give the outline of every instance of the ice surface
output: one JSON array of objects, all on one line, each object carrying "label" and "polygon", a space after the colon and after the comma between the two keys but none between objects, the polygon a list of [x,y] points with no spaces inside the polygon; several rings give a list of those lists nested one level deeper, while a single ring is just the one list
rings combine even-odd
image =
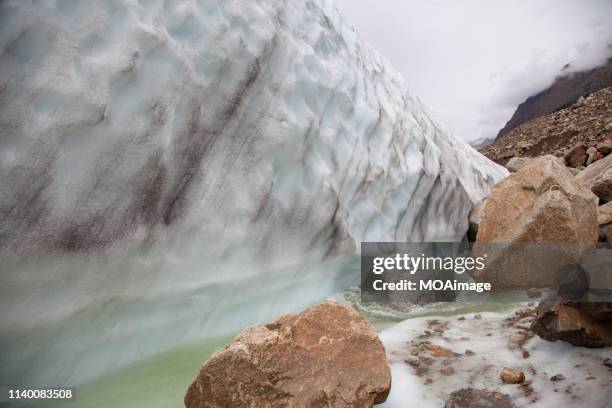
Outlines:
[{"label": "ice surface", "polygon": [[[285,257],[309,251],[316,245],[328,252],[364,240],[415,240],[456,239],[465,233],[468,205],[481,198],[504,171],[440,128],[407,91],[403,80],[376,52],[362,42],[329,1],[106,1],[2,1],[0,49],[2,88],[0,96],[2,214],[1,235],[3,246],[68,250],[100,248],[132,238],[137,241],[163,230],[184,226],[215,235],[227,245],[252,245]],[[274,251],[282,241],[292,250]]]},{"label": "ice surface", "polygon": [[[332,1],[271,0],[131,1],[6,0],[0,6],[0,252],[28,257],[2,262],[0,277],[1,342],[11,361],[3,360],[2,375],[43,383],[48,379],[81,381],[123,364],[189,340],[230,333],[250,323],[302,306],[343,288],[345,267],[317,263],[343,253],[353,253],[361,240],[382,241],[458,240],[466,233],[468,209],[506,172],[442,129],[407,90],[403,80],[339,15]],[[298,287],[308,272],[320,283]]]},{"label": "ice surface", "polygon": [[[507,319],[512,318],[516,309],[501,313],[481,313],[482,319],[475,319],[473,314],[465,315],[466,320],[457,320],[457,316],[437,317],[423,317],[407,320],[382,332],[380,336],[386,348],[387,356],[392,368],[393,384],[388,400],[380,407],[399,408],[410,406],[422,408],[442,407],[451,392],[464,388],[488,389],[510,395],[517,406],[538,408],[555,407],[608,407],[612,396],[612,378],[609,367],[604,364],[606,358],[612,358],[612,352],[608,349],[590,349],[575,347],[563,342],[550,343],[537,337],[530,338],[523,348],[530,353],[525,359],[517,343],[521,338],[522,329],[529,322],[519,321],[517,325],[509,324]],[[421,375],[407,361],[415,358],[411,353],[410,342],[428,341],[456,352],[459,356],[431,358],[432,362]],[[503,384],[498,376],[504,367],[520,369],[531,383],[527,386]],[[431,321],[438,322],[434,327],[444,327],[443,334],[430,337],[423,334],[427,331],[433,332]],[[449,376],[443,375],[438,370],[446,365],[452,366],[455,372]],[[558,374],[562,374],[566,380],[555,382],[549,379]],[[476,353],[471,356],[465,354],[466,348]],[[427,378],[432,379],[431,383],[426,383]]]}]

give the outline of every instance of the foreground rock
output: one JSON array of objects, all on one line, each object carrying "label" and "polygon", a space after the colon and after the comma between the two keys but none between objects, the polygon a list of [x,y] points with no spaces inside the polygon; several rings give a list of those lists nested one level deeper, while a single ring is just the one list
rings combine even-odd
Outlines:
[{"label": "foreground rock", "polygon": [[296,315],[286,315],[269,324],[250,327],[246,329],[224,349],[216,353],[203,365],[197,378],[189,388],[185,397],[186,408],[223,407],[347,407],[368,407],[385,401],[391,387],[391,372],[386,360],[385,350],[374,329],[363,317],[350,307],[327,302],[308,309]]},{"label": "foreground rock", "polygon": [[575,177],[576,181],[599,197],[601,203],[605,203],[612,200],[612,155],[610,155],[605,158],[594,163],[581,172]]},{"label": "foreground rock", "polygon": [[498,392],[480,389],[466,388],[451,393],[443,408],[511,408],[515,407],[509,396]]},{"label": "foreground rock", "polygon": [[531,326],[532,331],[545,340],[552,341],[562,340],[576,346],[592,348],[612,346],[612,303],[602,302],[566,302],[560,299],[549,299],[540,303],[537,309],[538,314]]},{"label": "foreground rock", "polygon": [[486,202],[474,249],[474,256],[488,255],[487,268],[474,274],[476,280],[490,282],[497,288],[525,288],[553,286],[563,278],[563,266],[578,262],[586,250],[597,243],[599,235],[597,221],[597,198],[588,190],[576,182],[561,160],[551,155],[542,157],[496,184]]}]

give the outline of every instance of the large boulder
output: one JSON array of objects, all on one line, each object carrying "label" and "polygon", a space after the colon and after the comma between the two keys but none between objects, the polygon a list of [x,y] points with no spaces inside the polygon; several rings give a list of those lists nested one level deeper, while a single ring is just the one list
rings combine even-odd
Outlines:
[{"label": "large boulder", "polygon": [[612,201],[612,155],[609,155],[604,158],[592,164],[582,171],[575,177],[576,181],[593,192],[593,193],[599,197],[601,203]]},{"label": "large boulder", "polygon": [[213,355],[202,367],[199,374],[188,390],[184,400],[187,408],[238,407],[368,407],[385,401],[391,387],[391,372],[386,359],[385,349],[372,325],[351,307],[328,302],[308,309],[296,315],[286,315],[269,324],[249,327],[241,332],[238,337],[222,350]]},{"label": "large boulder", "polygon": [[495,185],[486,204],[473,251],[475,256],[487,256],[486,268],[473,274],[476,280],[490,282],[496,288],[524,288],[554,286],[564,278],[564,266],[578,263],[582,256],[596,244],[599,235],[597,221],[597,198],[588,190],[576,182],[561,160],[551,155],[545,155]]},{"label": "large boulder", "polygon": [[562,340],[576,346],[594,348],[612,346],[612,302],[566,302],[559,298],[551,298],[539,304],[536,317],[531,326],[532,331],[545,340],[552,341]]}]

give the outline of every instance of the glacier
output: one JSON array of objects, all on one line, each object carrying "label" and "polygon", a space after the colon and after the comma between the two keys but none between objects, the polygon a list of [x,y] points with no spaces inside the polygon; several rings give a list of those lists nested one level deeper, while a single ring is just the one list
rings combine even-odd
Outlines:
[{"label": "glacier", "polygon": [[186,341],[231,333],[249,324],[295,309],[349,286],[360,241],[460,241],[466,232],[468,212],[506,172],[445,130],[409,91],[402,77],[343,20],[332,0],[224,0],[144,1],[8,0],[0,3],[0,250],[0,292],[1,378],[18,378],[21,383],[59,381],[77,383]]}]

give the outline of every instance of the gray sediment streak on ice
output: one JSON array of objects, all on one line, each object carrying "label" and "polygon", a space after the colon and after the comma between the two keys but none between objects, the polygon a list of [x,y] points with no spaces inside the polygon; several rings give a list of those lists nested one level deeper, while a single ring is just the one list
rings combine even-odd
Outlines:
[{"label": "gray sediment streak on ice", "polygon": [[[35,384],[49,380],[83,381],[115,367],[190,340],[237,331],[245,325],[292,310],[350,285],[353,278],[339,275],[348,269],[332,255],[353,252],[361,240],[459,240],[467,228],[467,213],[506,172],[436,125],[388,63],[361,40],[338,13],[332,1],[271,0],[259,1],[106,1],[44,2],[12,0],[0,2],[0,252],[16,249],[24,254],[48,253],[51,258],[28,258],[26,262],[2,263],[0,309],[7,311],[0,319],[3,345],[20,351],[2,368]],[[29,332],[53,326],[44,340],[55,357],[49,360]]]},{"label": "gray sediment streak on ice", "polygon": [[[2,2],[2,66],[1,123],[2,245],[21,244],[66,250],[96,249],[131,237],[138,240],[160,229],[197,226],[202,234],[216,233],[224,242],[266,245],[287,239],[301,252],[316,244],[325,253],[365,240],[403,240],[456,239],[462,235],[469,204],[480,199],[504,171],[440,128],[408,92],[401,77],[344,22],[331,1],[241,1],[168,3],[155,0],[144,6],[129,1],[82,3],[69,7],[25,1]],[[249,228],[255,234],[233,234],[229,231]]]}]

